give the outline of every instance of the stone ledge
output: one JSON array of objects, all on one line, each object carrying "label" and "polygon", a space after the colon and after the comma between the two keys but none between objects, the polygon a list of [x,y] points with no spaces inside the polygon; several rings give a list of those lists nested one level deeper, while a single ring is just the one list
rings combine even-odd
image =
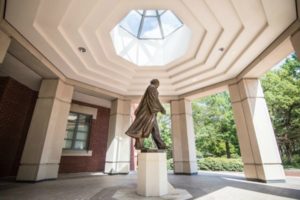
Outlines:
[{"label": "stone ledge", "polygon": [[62,156],[92,156],[92,150],[63,150],[62,152]]}]

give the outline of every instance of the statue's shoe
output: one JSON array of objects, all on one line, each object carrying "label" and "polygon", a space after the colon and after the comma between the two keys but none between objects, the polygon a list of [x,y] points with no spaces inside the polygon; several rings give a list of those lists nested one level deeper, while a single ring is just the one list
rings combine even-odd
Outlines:
[{"label": "statue's shoe", "polygon": [[163,145],[158,146],[158,149],[167,149],[167,147],[164,143]]}]

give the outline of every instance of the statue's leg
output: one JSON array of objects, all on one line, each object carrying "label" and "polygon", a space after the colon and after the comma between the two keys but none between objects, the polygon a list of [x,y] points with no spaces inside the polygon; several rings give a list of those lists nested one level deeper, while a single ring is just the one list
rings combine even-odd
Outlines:
[{"label": "statue's leg", "polygon": [[160,135],[159,126],[158,128],[157,120],[155,120],[153,129],[152,130],[151,134],[154,141],[158,149],[166,149],[166,145],[165,144],[161,138]]},{"label": "statue's leg", "polygon": [[144,148],[144,138],[136,138],[135,145],[135,149],[136,149],[140,150]]}]

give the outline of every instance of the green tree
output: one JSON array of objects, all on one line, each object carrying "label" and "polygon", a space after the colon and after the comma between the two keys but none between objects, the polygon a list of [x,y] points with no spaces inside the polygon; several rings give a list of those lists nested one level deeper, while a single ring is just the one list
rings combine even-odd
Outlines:
[{"label": "green tree", "polygon": [[159,128],[160,128],[161,137],[164,142],[167,146],[167,159],[173,158],[172,151],[172,144],[171,129],[171,125],[170,108],[170,104],[163,104],[164,107],[166,111],[166,114],[164,115],[160,113],[159,113],[157,117],[158,119]]},{"label": "green tree", "polygon": [[282,157],[287,157],[288,163],[292,163],[292,154],[300,154],[300,143],[299,138],[300,140],[300,63],[294,54],[290,57],[289,57],[281,67],[270,71],[263,77],[262,77],[261,81],[269,111],[274,128],[277,139]]},{"label": "green tree", "polygon": [[229,96],[227,92],[222,92],[224,93],[220,93],[194,101],[192,105],[193,111],[194,127],[196,139],[196,145],[198,154],[205,156],[203,157],[214,156],[218,156],[218,157],[226,155],[228,159],[234,154],[239,154],[239,147],[236,132],[235,124],[233,118],[232,110]]}]

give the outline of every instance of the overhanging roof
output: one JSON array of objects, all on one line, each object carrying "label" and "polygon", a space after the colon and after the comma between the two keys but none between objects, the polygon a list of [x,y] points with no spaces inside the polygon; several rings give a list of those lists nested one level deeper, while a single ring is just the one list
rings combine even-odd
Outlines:
[{"label": "overhanging roof", "polygon": [[[263,51],[297,18],[295,0],[253,0],[249,1],[209,0],[163,0],[133,0],[129,1],[107,0],[71,1],[73,0],[60,1],[46,0],[42,1],[34,0],[7,0],[5,19],[13,26],[57,67],[61,71],[70,79],[76,80],[117,93],[124,95],[141,95],[152,78],[157,78],[161,80],[160,95],[179,95],[220,82],[233,78],[237,75]],[[121,58],[115,53],[109,33],[114,26],[132,9],[171,9],[183,22],[189,26],[192,32],[192,37],[188,52],[180,58],[160,68],[145,68],[141,69]],[[78,51],[79,46],[85,47],[87,51],[84,55]]]}]

